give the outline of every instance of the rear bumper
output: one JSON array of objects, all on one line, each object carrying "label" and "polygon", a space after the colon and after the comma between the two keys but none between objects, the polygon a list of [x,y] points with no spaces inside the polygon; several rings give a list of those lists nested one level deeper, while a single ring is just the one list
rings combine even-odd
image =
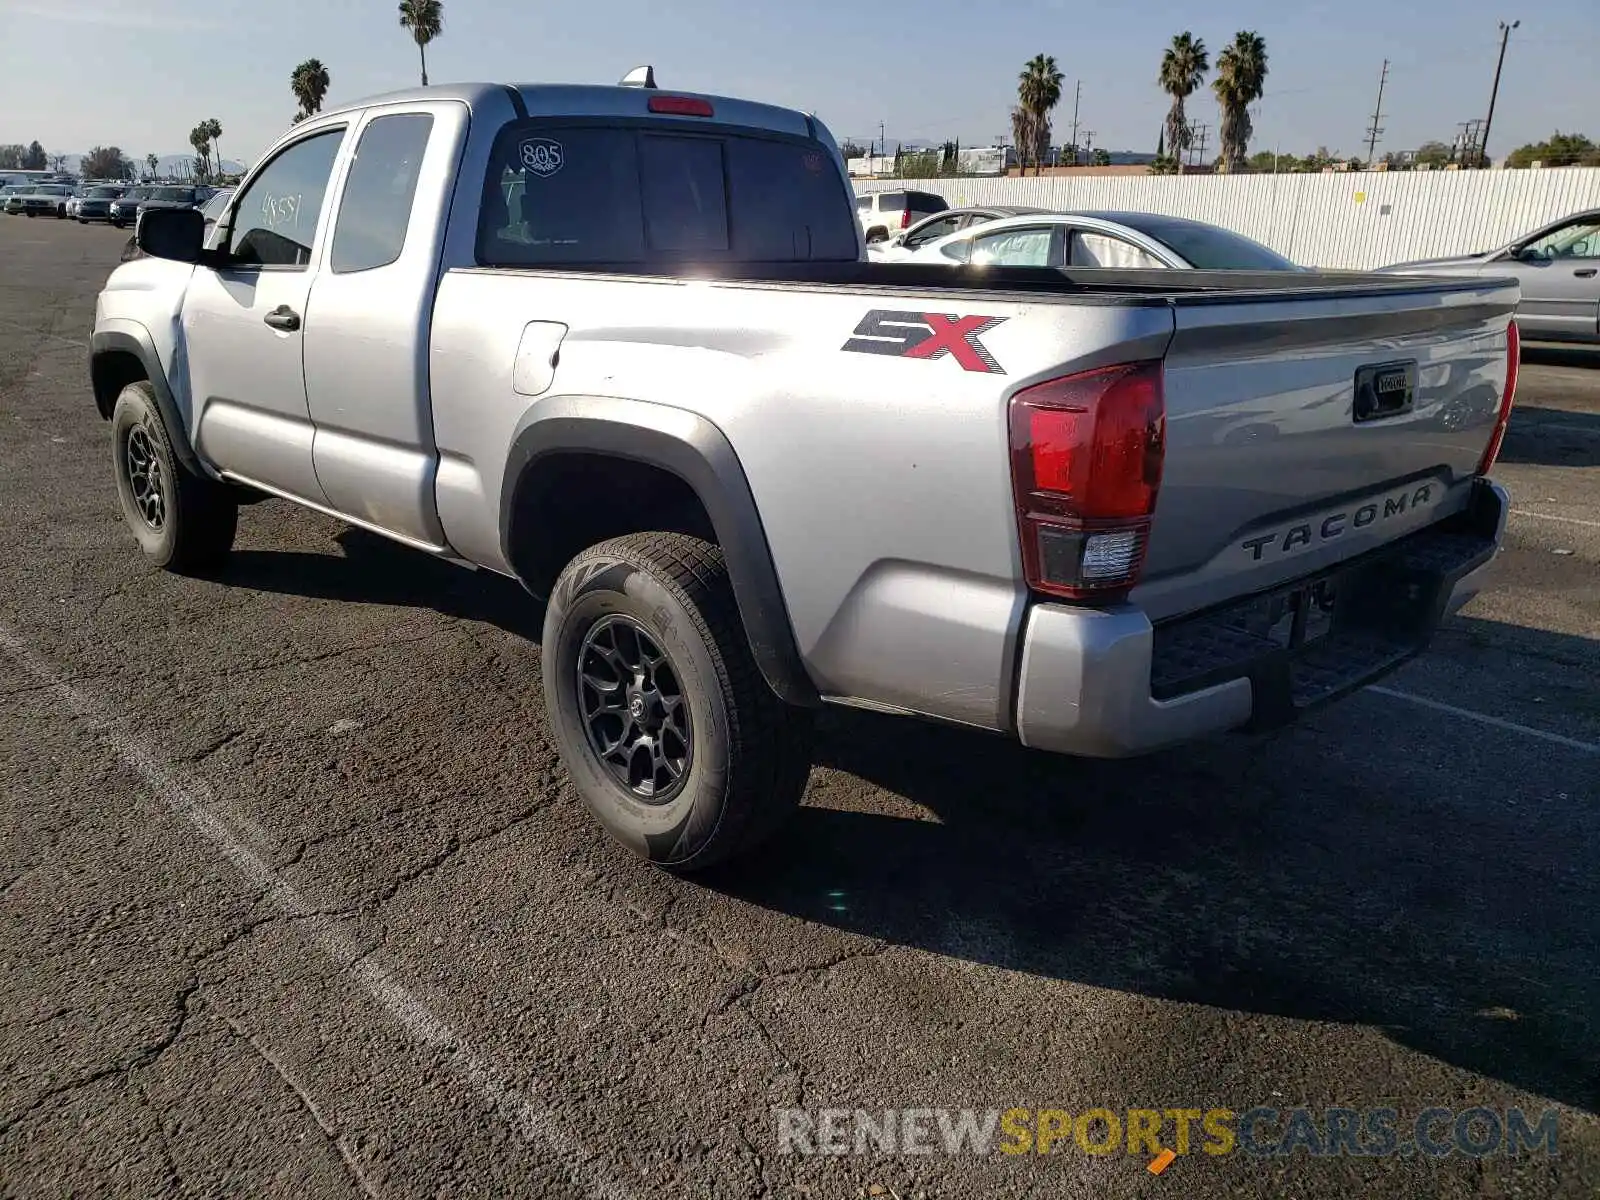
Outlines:
[{"label": "rear bumper", "polygon": [[[1466,510],[1365,556],[1265,593],[1154,626],[1138,608],[1088,609],[1055,604],[1034,604],[1027,617],[1018,691],[1017,734],[1029,747],[1095,757],[1127,757],[1229,729],[1273,727],[1371,682],[1424,650],[1441,620],[1478,594],[1504,532],[1510,498],[1495,482],[1479,480]],[[1309,603],[1313,587],[1335,597],[1328,633],[1316,641],[1283,644],[1266,635],[1267,627],[1288,621],[1302,633],[1306,623],[1293,615]]]}]

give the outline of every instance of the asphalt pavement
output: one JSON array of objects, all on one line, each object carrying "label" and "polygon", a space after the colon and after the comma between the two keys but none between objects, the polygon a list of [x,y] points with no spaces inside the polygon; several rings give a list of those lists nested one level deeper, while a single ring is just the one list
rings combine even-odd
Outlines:
[{"label": "asphalt pavement", "polygon": [[[127,235],[104,227],[0,216],[0,1091],[0,1192],[7,1196],[898,1197],[1595,1197],[1600,1183],[1600,352],[1529,346],[1500,476],[1517,503],[1493,588],[1449,625],[1428,657],[1291,730],[1265,737],[1227,737],[1133,763],[1083,762],[1030,753],[1003,740],[843,710],[826,713],[805,809],[769,852],[713,877],[684,882],[652,870],[610,845],[580,807],[550,747],[539,688],[538,606],[510,582],[459,570],[277,501],[244,508],[234,560],[216,580],[171,577],[145,567],[116,510],[106,424],[96,415],[85,372],[94,298]],[[1041,1153],[813,1154],[781,1133],[786,1108],[822,1125],[822,1110],[1027,1110],[1037,1132],[1040,1110],[1278,1110],[1259,1127],[1282,1140],[1295,1107],[1398,1111],[1396,1154],[1201,1153],[1198,1139],[1158,1175],[1149,1152],[1098,1154],[1105,1118]],[[1406,1154],[1416,1114],[1473,1109],[1553,1116],[1558,1152]]]}]

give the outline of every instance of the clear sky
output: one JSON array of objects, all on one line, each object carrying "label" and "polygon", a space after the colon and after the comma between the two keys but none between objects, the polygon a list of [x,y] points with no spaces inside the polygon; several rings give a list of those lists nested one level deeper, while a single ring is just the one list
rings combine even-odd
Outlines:
[{"label": "clear sky", "polygon": [[[925,0],[885,4],[822,0],[612,0],[559,4],[542,0],[445,0],[445,33],[428,52],[432,80],[615,82],[631,65],[654,63],[661,86],[734,94],[814,110],[841,139],[875,137],[882,120],[890,139],[988,144],[1008,129],[1018,69],[1035,52],[1053,53],[1067,78],[1067,94],[1055,118],[1055,141],[1069,137],[1072,82],[1082,79],[1081,125],[1104,148],[1153,150],[1166,102],[1154,83],[1162,48],[1175,32],[1192,29],[1216,54],[1238,29],[1254,29],[1267,40],[1271,71],[1252,149],[1362,151],[1383,57],[1392,60],[1379,153],[1452,138],[1458,122],[1485,115],[1498,45],[1497,20],[1522,18],[1508,52],[1489,150],[1496,156],[1558,128],[1600,138],[1600,0],[1199,0],[1185,6],[1161,0],[1108,4],[1079,0]],[[0,143],[40,140],[50,152],[79,153],[100,142],[132,154],[187,152],[187,131],[206,116],[221,120],[223,155],[250,163],[295,111],[287,77],[301,59],[318,56],[331,71],[330,104],[418,82],[418,57],[389,0],[0,0]],[[1191,99],[1191,120],[1217,123],[1210,92]]]}]

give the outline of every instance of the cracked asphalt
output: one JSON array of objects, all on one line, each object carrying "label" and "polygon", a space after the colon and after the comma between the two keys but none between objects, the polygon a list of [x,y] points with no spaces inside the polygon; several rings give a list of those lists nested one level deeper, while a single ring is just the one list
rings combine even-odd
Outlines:
[{"label": "cracked asphalt", "polygon": [[[755,861],[691,883],[657,873],[610,846],[581,810],[546,740],[534,604],[512,584],[458,570],[276,501],[243,509],[236,555],[217,580],[182,579],[148,570],[117,517],[107,433],[87,389],[85,356],[94,298],[126,235],[104,228],[0,216],[0,897],[0,1192],[7,1196],[898,1197],[1594,1197],[1600,1190],[1600,503],[1600,352],[1530,347],[1500,476],[1517,500],[1495,587],[1444,630],[1432,655],[1299,727],[1268,738],[1225,738],[1136,763],[1077,762],[1030,753],[1000,740],[839,710],[826,715],[806,806],[781,840]],[[1259,1105],[1556,1110],[1560,1155],[1411,1157],[1182,1156],[1159,1178],[1130,1154],[856,1156],[780,1154],[774,1108],[1251,1108]]]}]

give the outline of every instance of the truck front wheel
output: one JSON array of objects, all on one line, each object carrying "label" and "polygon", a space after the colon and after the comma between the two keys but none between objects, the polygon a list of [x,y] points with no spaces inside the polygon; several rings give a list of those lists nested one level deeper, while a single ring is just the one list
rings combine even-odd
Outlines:
[{"label": "truck front wheel", "polygon": [[189,471],[176,456],[150,382],[129,383],[119,394],[112,415],[114,467],[120,506],[125,520],[148,560],[157,566],[179,573],[199,572],[216,566],[231,548],[236,533],[237,505],[227,486]]},{"label": "truck front wheel", "polygon": [[810,712],[784,704],[765,682],[751,654],[720,547],[684,533],[652,532],[623,536],[592,547],[567,564],[551,593],[543,629],[542,673],[549,719],[558,750],[586,806],[614,837],[633,852],[665,868],[688,873],[741,854],[772,833],[799,804],[810,770],[813,725]]}]

